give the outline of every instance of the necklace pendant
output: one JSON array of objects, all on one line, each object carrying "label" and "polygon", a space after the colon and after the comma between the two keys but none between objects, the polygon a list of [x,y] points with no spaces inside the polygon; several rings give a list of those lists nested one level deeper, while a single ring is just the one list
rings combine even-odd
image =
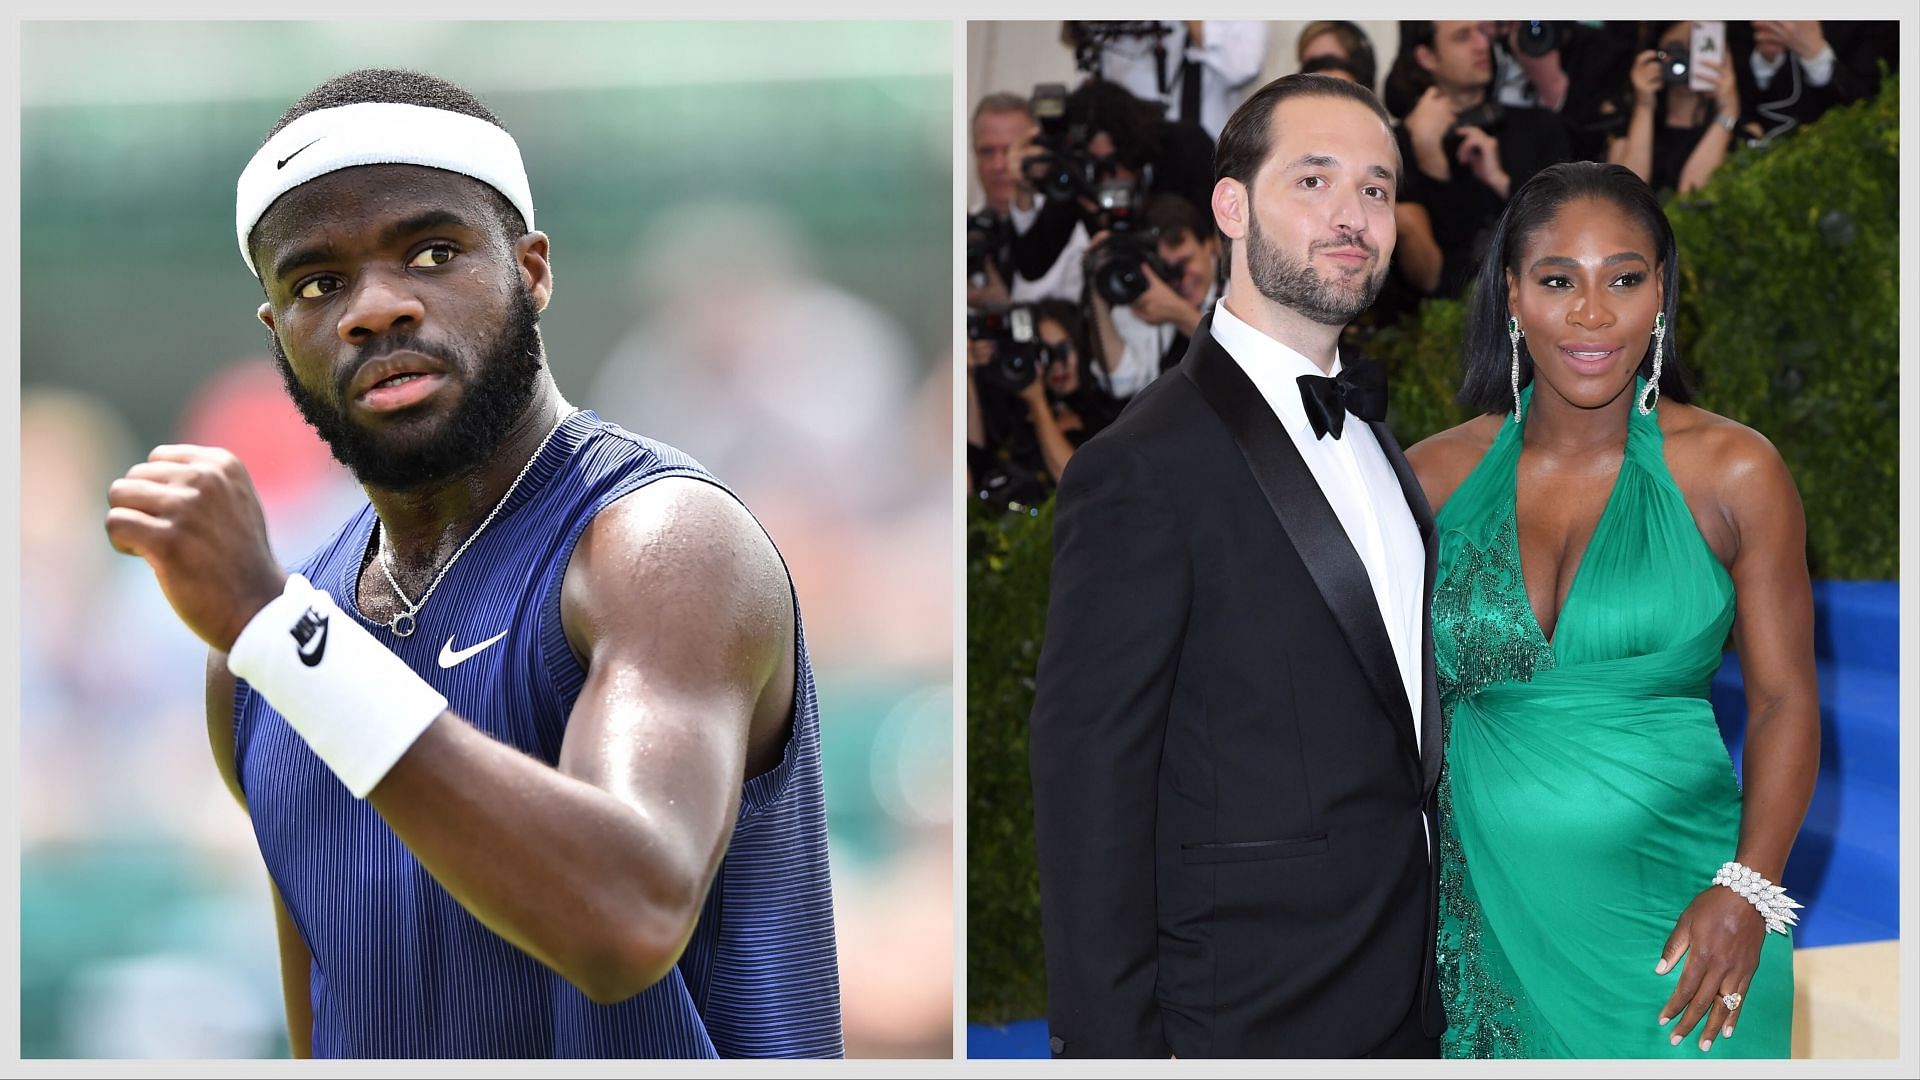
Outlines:
[{"label": "necklace pendant", "polygon": [[394,616],[389,624],[389,629],[397,636],[401,638],[407,638],[414,632],[416,623],[413,614],[402,612]]}]

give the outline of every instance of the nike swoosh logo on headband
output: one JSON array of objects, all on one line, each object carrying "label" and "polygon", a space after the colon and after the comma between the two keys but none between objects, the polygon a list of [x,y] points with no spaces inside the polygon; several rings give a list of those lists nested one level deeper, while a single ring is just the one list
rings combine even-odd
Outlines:
[{"label": "nike swoosh logo on headband", "polygon": [[325,137],[326,136],[322,136],[312,141],[290,154],[284,159],[279,160],[276,164],[276,169],[284,168],[293,158]]}]

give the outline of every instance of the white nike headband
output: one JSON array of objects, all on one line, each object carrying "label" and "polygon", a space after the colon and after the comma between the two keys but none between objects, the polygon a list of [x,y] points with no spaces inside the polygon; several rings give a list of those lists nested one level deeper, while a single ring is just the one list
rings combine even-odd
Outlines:
[{"label": "white nike headband", "polygon": [[528,180],[516,142],[505,130],[477,117],[435,108],[393,103],[361,103],[318,110],[300,116],[267,140],[244,169],[237,184],[236,227],[239,247],[250,271],[260,278],[248,245],[251,231],[274,201],[294,188],[335,170],[371,164],[413,164],[456,172],[481,181],[501,193],[520,213],[528,230],[534,229],[534,211]]}]

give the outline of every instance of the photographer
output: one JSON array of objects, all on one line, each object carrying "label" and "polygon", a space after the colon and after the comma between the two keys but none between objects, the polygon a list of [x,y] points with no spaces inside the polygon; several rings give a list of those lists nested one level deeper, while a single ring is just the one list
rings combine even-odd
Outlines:
[{"label": "photographer", "polygon": [[1062,40],[1076,49],[1076,57],[1088,56],[1091,76],[1117,84],[1142,101],[1161,103],[1169,120],[1195,122],[1214,140],[1243,96],[1244,89],[1259,74],[1266,59],[1269,27],[1260,21],[1187,20],[1183,22],[1065,22]]},{"label": "photographer", "polygon": [[1087,257],[1087,284],[1093,324],[1111,395],[1126,400],[1185,356],[1192,333],[1218,296],[1219,238],[1213,226],[1190,201],[1175,195],[1158,195],[1147,205],[1146,230],[1096,235]]},{"label": "photographer", "polygon": [[1121,405],[1098,387],[1079,310],[1069,302],[1052,300],[974,315],[969,330],[983,337],[968,343],[968,460],[970,484],[975,496],[1001,507],[1035,506],[1056,485],[1075,449],[1117,417]]},{"label": "photographer", "polygon": [[1632,62],[1634,42],[1628,27],[1593,27],[1570,21],[1516,20],[1483,23],[1483,29],[1494,45],[1495,70],[1491,91],[1494,100],[1507,107],[1537,107],[1558,114],[1565,123],[1575,159],[1597,159],[1604,155],[1607,137],[1603,121],[1607,115],[1611,89],[1621,85]]},{"label": "photographer", "polygon": [[[1689,55],[1692,22],[1676,22],[1664,28],[1655,47],[1638,53],[1630,77],[1634,104],[1625,137],[1612,140],[1607,160],[1627,167],[1656,190],[1689,193],[1704,185],[1727,156],[1742,108],[1734,64],[1723,45],[1718,58]],[[1690,85],[1696,75],[1714,86],[1712,93],[1697,92]]]},{"label": "photographer", "polygon": [[1101,204],[1102,192],[1124,191],[1135,204],[1160,193],[1178,194],[1196,205],[1207,205],[1212,192],[1213,141],[1195,124],[1164,121],[1158,106],[1140,100],[1116,84],[1095,80],[1084,83],[1062,100],[1041,95],[1049,88],[1037,87],[1033,109],[1042,131],[1034,140],[1017,151],[1023,174],[1047,195],[1030,226],[1019,230],[1013,245],[1015,266],[1021,275],[1038,280],[1060,257],[1072,241],[1076,224],[1090,235],[1112,227],[1110,207]]},{"label": "photographer", "polygon": [[1039,129],[1027,99],[1005,92],[985,95],[975,107],[971,126],[977,178],[984,196],[982,203],[972,208],[967,221],[967,304],[969,309],[1049,298],[1076,299],[1082,289],[1081,258],[1088,244],[1086,228],[1076,225],[1058,257],[1038,275],[1024,275],[1014,264],[1014,239],[1031,228],[1045,199],[1020,170],[1021,156],[1030,152]]},{"label": "photographer", "polygon": [[1726,23],[1728,54],[1747,112],[1743,120],[1754,123],[1758,136],[1771,139],[1816,119],[1829,108],[1868,97],[1877,91],[1880,79],[1879,65],[1884,59],[1890,71],[1897,71],[1899,26],[1893,22],[1823,22],[1812,20],[1766,20]]},{"label": "photographer", "polygon": [[1573,159],[1567,131],[1559,117],[1545,109],[1503,106],[1489,98],[1493,51],[1486,26],[1472,21],[1432,22],[1402,22],[1400,52],[1388,81],[1406,93],[1419,86],[1419,96],[1397,131],[1404,167],[1395,213],[1399,241],[1395,259],[1406,282],[1419,293],[1458,298],[1476,273],[1492,227],[1502,213],[1510,192],[1546,166]]}]

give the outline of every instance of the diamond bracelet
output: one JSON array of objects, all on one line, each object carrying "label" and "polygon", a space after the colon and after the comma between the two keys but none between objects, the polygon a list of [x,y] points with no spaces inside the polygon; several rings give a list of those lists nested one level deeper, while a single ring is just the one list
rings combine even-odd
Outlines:
[{"label": "diamond bracelet", "polygon": [[1788,896],[1784,889],[1738,861],[1728,861],[1721,866],[1714,876],[1712,884],[1727,887],[1754,906],[1764,919],[1768,932],[1786,934],[1788,926],[1797,924],[1797,911],[1804,907]]}]

